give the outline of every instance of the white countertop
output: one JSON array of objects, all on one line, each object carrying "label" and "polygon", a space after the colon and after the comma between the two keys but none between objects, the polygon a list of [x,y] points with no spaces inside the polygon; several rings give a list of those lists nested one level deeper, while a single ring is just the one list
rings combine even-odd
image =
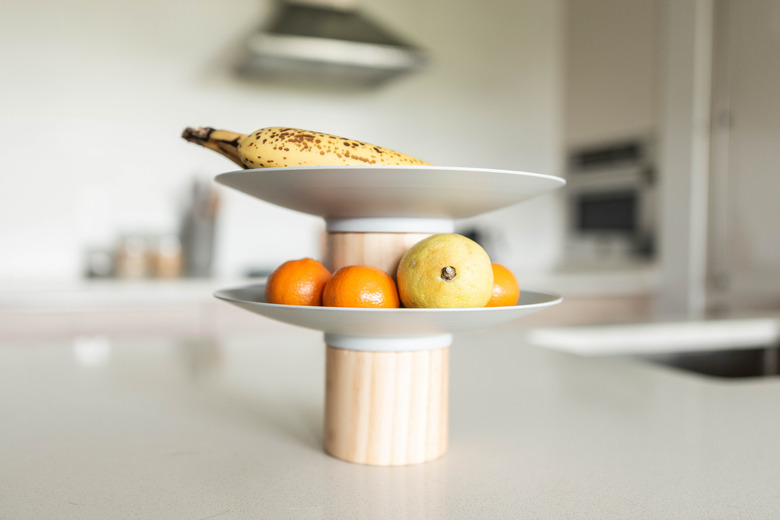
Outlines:
[{"label": "white countertop", "polygon": [[780,319],[775,312],[755,316],[734,316],[726,318],[694,319],[601,325],[554,327],[541,327],[529,332],[528,339],[529,344],[583,355],[650,354],[745,349],[774,346],[780,344]]},{"label": "white countertop", "polygon": [[169,280],[142,279],[136,280],[102,279],[87,279],[68,281],[21,281],[4,283],[0,292],[0,310],[53,310],[104,307],[125,307],[175,305],[196,305],[213,299],[213,293],[220,288],[260,282],[264,280],[173,279]]},{"label": "white countertop", "polygon": [[[177,279],[163,280],[150,279],[130,280],[108,279],[60,280],[0,280],[0,310],[68,309],[101,306],[131,306],[196,304],[212,300],[212,293],[219,289],[264,282],[265,278],[239,279]],[[568,271],[516,273],[522,287],[531,290],[551,291],[570,296],[603,296],[649,294],[654,291],[657,283],[657,273],[654,269],[646,267],[608,270]]]},{"label": "white countertop", "polygon": [[326,456],[321,448],[325,350],[319,333],[289,327],[251,338],[229,338],[196,342],[153,341],[113,342],[105,339],[0,345],[0,518],[273,518],[428,518],[776,518],[780,495],[780,378],[731,381],[703,377],[621,358],[588,358],[525,345],[523,334],[509,329],[457,336],[451,353],[450,448],[443,458],[417,466],[382,468],[349,464]]}]

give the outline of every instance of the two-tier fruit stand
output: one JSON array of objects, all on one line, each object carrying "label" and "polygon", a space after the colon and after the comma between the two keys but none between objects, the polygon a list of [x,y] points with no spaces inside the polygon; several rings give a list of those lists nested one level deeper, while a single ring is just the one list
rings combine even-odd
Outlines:
[{"label": "two-tier fruit stand", "polygon": [[[518,305],[508,307],[439,309],[375,309],[295,306],[265,303],[263,284],[218,291],[215,296],[257,314],[294,325],[322,331],[326,348],[326,369],[324,449],[334,457],[351,462],[375,465],[404,465],[428,461],[445,454],[448,442],[449,380],[449,351],[454,333],[487,328],[559,303],[562,299],[555,294],[522,290]],[[215,179],[220,183],[279,206],[325,218],[327,236],[325,264],[332,272],[346,265],[374,265],[394,277],[401,256],[415,243],[430,234],[454,232],[454,221],[512,205],[563,186],[563,179],[547,175],[501,170],[423,166],[327,166],[256,169],[225,173]]]}]

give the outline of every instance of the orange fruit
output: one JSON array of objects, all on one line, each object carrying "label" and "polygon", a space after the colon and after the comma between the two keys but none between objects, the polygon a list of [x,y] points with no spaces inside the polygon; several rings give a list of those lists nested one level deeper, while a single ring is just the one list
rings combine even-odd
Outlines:
[{"label": "orange fruit", "polygon": [[496,263],[492,263],[494,282],[491,298],[486,305],[487,307],[508,306],[513,306],[517,304],[520,293],[518,282],[510,270],[501,264]]},{"label": "orange fruit", "polygon": [[336,271],[325,287],[323,294],[323,306],[346,307],[379,308],[396,308],[400,306],[397,288],[393,279],[385,272],[375,267],[361,265],[345,266]]},{"label": "orange fruit", "polygon": [[322,296],[325,285],[331,279],[331,274],[323,264],[311,258],[305,258],[297,260],[291,260],[282,264],[273,271],[267,281],[265,291],[266,302],[277,304],[314,306],[322,305]]}]

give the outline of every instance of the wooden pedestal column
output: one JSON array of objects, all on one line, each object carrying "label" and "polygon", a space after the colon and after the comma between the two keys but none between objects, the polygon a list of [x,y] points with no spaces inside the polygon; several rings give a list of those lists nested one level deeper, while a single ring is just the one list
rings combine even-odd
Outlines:
[{"label": "wooden pedestal column", "polygon": [[342,267],[350,265],[370,265],[383,270],[395,279],[397,267],[403,255],[411,246],[430,235],[418,233],[367,233],[345,232],[329,232],[327,236],[326,251],[326,265],[333,272]]},{"label": "wooden pedestal column", "polygon": [[420,463],[434,459],[446,453],[448,437],[448,408],[449,348],[407,352],[367,352],[328,347],[326,360],[325,423],[324,443],[326,451],[334,457],[351,462],[374,465],[400,465]]},{"label": "wooden pedestal column", "polygon": [[[448,429],[449,347],[434,344],[426,351],[425,338],[419,338],[414,350],[408,351],[403,339],[398,341],[398,351],[383,351],[357,350],[339,345],[328,345],[326,359],[325,418],[324,446],[327,453],[345,461],[373,465],[403,465],[425,462],[443,455],[447,449]],[[402,256],[410,247],[431,234],[427,233],[384,233],[328,232],[325,263],[332,272],[346,265],[369,265],[380,268],[395,278],[396,270]]]}]

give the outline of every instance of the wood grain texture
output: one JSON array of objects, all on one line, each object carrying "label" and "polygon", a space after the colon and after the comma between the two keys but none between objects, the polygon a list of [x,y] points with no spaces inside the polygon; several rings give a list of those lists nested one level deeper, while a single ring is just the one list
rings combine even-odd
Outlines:
[{"label": "wood grain texture", "polygon": [[334,457],[351,462],[372,465],[403,465],[420,463],[434,459],[446,453],[448,440],[449,348],[409,352],[369,352],[341,349],[328,346],[326,360],[325,423],[325,450]]},{"label": "wood grain texture", "polygon": [[397,268],[402,256],[411,246],[430,235],[426,233],[363,233],[341,232],[328,232],[326,242],[326,267],[333,272],[342,267],[350,265],[368,265],[376,267],[395,277]]}]

